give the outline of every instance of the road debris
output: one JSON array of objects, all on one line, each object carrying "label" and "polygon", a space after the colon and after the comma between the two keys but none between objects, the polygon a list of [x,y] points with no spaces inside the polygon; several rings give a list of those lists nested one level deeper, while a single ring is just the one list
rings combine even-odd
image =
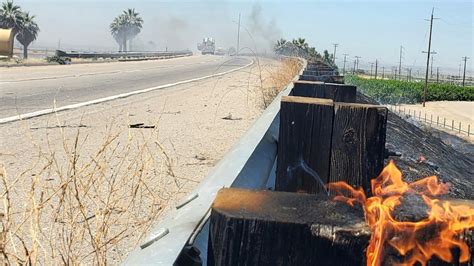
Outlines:
[{"label": "road debris", "polygon": [[233,117],[231,113],[230,113],[226,116],[221,118],[224,120],[242,120],[242,118],[240,117]]},{"label": "road debris", "polygon": [[130,123],[129,128],[155,128],[155,125],[146,125],[143,123],[138,123],[134,124],[131,124]]}]

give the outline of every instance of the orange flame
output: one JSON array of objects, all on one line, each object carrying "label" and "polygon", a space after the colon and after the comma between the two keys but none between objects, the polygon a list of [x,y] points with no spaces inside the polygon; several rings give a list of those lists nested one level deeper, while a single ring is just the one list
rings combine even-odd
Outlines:
[{"label": "orange flame", "polygon": [[[464,205],[454,206],[449,202],[431,198],[448,192],[448,184],[440,183],[436,176],[427,177],[412,183],[407,183],[403,181],[401,172],[391,160],[379,176],[371,181],[371,188],[374,196],[367,198],[362,188],[355,189],[343,181],[328,184],[329,190],[335,195],[334,200],[342,201],[352,206],[356,203],[360,203],[364,209],[365,219],[372,233],[366,253],[368,266],[377,266],[382,265],[387,244],[399,253],[404,259],[399,265],[413,265],[418,262],[422,265],[426,264],[433,255],[444,261],[449,262],[453,261],[452,249],[458,248],[460,252],[459,262],[466,262],[470,259],[469,246],[458,236],[467,229],[474,228],[474,209]],[[403,206],[404,196],[415,195],[422,198],[427,208],[426,218],[418,221],[400,221],[394,218],[394,209],[398,206]]]}]

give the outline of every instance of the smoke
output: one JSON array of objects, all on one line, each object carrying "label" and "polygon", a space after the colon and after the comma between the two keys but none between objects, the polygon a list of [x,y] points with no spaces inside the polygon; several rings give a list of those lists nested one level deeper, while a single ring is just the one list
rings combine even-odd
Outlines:
[{"label": "smoke", "polygon": [[158,20],[156,33],[158,45],[162,50],[168,48],[173,50],[192,49],[194,45],[195,34],[193,34],[193,28],[196,30],[197,25],[193,25],[189,22],[182,18],[176,17],[165,17],[162,19]]},{"label": "smoke", "polygon": [[282,33],[277,24],[274,18],[267,21],[263,13],[263,9],[260,4],[257,3],[253,5],[250,15],[248,17],[248,21],[247,25],[254,43],[251,47],[255,47],[259,52],[269,52],[273,50],[273,46],[276,40],[282,37]]},{"label": "smoke", "polygon": [[[265,11],[260,5],[251,3],[239,3],[224,1],[180,1],[180,5],[172,1],[126,1],[89,2],[86,6],[79,1],[74,1],[65,5],[58,5],[53,1],[30,1],[22,5],[26,9],[34,11],[41,29],[38,39],[33,46],[55,49],[60,45],[62,49],[69,50],[114,51],[118,50],[118,45],[110,33],[109,26],[113,19],[121,13],[123,9],[130,7],[139,12],[144,21],[142,31],[132,40],[132,49],[136,51],[165,50],[175,50],[190,49],[197,52],[197,45],[206,37],[215,38],[216,46],[226,50],[232,47],[236,48],[239,12],[241,13],[240,48],[248,47],[257,52],[270,52],[274,41],[280,38],[280,31],[275,20],[264,15]],[[84,11],[88,14],[87,18],[81,15]]]},{"label": "smoke", "polygon": [[[151,38],[157,46],[159,50],[163,50],[167,48],[171,50],[190,49],[196,51],[198,43],[202,42],[202,38],[209,37],[214,38],[216,42],[216,46],[226,50],[232,47],[236,48],[238,12],[230,9],[224,0],[217,5],[211,5],[199,14],[194,17],[187,17],[174,13],[160,11],[147,26],[153,28]],[[265,17],[263,9],[258,3],[252,6],[250,13],[242,15],[240,35],[240,48],[248,47],[253,51],[257,53],[272,52],[273,48],[274,42],[281,37],[281,30],[279,29],[275,19],[269,19]],[[250,52],[248,49],[241,52]]]}]

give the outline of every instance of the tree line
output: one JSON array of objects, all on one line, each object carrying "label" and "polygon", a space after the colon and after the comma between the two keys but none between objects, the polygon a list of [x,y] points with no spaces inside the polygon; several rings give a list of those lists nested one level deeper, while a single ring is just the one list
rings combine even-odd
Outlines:
[{"label": "tree line", "polygon": [[23,11],[19,6],[14,4],[13,1],[8,1],[3,3],[0,8],[0,28],[12,29],[13,37],[17,39],[17,41],[23,45],[23,55],[25,59],[28,57],[28,46],[36,39],[38,34],[40,30],[38,25],[35,21],[35,16],[26,11]]},{"label": "tree line", "polygon": [[326,50],[324,50],[322,55],[318,52],[315,47],[310,47],[305,38],[300,38],[294,39],[291,41],[286,40],[282,38],[279,40],[277,40],[274,46],[274,51],[276,54],[288,56],[295,56],[304,58],[310,61],[321,61],[333,67],[338,68],[334,63],[334,58],[333,54],[331,54]]},{"label": "tree line", "polygon": [[[0,28],[11,28],[15,37],[23,46],[23,53],[25,60],[28,56],[28,47],[37,37],[40,30],[39,26],[35,21],[35,16],[22,10],[19,6],[14,4],[13,0],[8,0],[2,4],[0,10]],[[109,26],[110,33],[119,46],[119,52],[126,52],[132,49],[132,41],[141,31],[144,21],[140,14],[132,8],[128,8],[116,17],[113,20]],[[304,38],[299,38],[288,41],[283,38],[275,42],[274,49],[275,53],[282,55],[303,57],[310,61],[321,61],[335,68],[333,55],[324,49],[322,56],[314,47],[309,46]]]},{"label": "tree line", "polygon": [[116,17],[109,26],[111,34],[118,44],[119,46],[119,52],[127,52],[127,44],[131,51],[132,45],[132,41],[141,31],[144,21],[135,10],[136,9],[128,9],[123,11],[123,13]]},{"label": "tree line", "polygon": [[[27,11],[23,11],[21,7],[15,4],[13,0],[8,0],[2,3],[0,9],[0,28],[7,29],[12,29],[13,36],[23,47],[23,55],[24,59],[28,59],[28,46],[37,39],[40,29],[35,19],[36,17]],[[119,15],[115,17],[109,27],[111,35],[119,45],[119,52],[125,52],[131,50],[132,42],[135,37],[140,33],[143,26],[144,21],[134,9],[130,8],[125,10]]]}]

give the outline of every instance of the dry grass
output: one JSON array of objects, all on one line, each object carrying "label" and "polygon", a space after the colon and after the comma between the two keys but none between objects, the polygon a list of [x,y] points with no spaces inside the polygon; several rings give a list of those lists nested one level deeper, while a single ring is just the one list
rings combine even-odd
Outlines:
[{"label": "dry grass", "polygon": [[292,58],[283,58],[281,64],[276,68],[268,70],[270,73],[269,77],[262,82],[262,86],[260,87],[262,95],[262,107],[266,108],[273,100],[291,81],[298,74],[301,69],[302,65],[300,60]]},{"label": "dry grass", "polygon": [[[139,131],[121,130],[109,125],[100,143],[91,148],[91,141],[78,129],[58,128],[61,138],[56,140],[48,135],[47,146],[37,146],[36,155],[38,161],[15,176],[9,177],[4,167],[0,165],[0,191],[4,208],[0,209],[2,224],[0,235],[0,261],[11,264],[117,264],[126,257],[131,248],[135,247],[163,211],[182,193],[184,187],[194,181],[178,177],[175,172],[173,159],[168,155],[158,139],[158,122],[155,130]],[[279,67],[269,68],[259,68],[259,83],[257,94],[261,94],[261,107],[267,107],[275,97],[298,73],[302,64],[296,59],[283,59]],[[262,75],[262,71],[267,71],[269,75]],[[61,149],[55,149],[59,142]],[[112,120],[110,125],[116,124]]]},{"label": "dry grass", "polygon": [[[87,136],[82,136],[78,129],[74,139],[68,140],[63,136],[63,149],[59,151],[47,150],[38,152],[38,160],[35,165],[14,178],[10,178],[3,167],[0,170],[1,187],[3,204],[1,238],[3,260],[10,264],[98,264],[117,263],[125,258],[128,252],[127,248],[135,246],[166,205],[187,181],[177,178],[174,174],[172,163],[157,138],[142,135],[134,136],[128,132],[116,132],[110,127],[102,143],[91,155],[82,151],[87,142]],[[19,202],[15,199],[27,199],[23,202]]]}]

